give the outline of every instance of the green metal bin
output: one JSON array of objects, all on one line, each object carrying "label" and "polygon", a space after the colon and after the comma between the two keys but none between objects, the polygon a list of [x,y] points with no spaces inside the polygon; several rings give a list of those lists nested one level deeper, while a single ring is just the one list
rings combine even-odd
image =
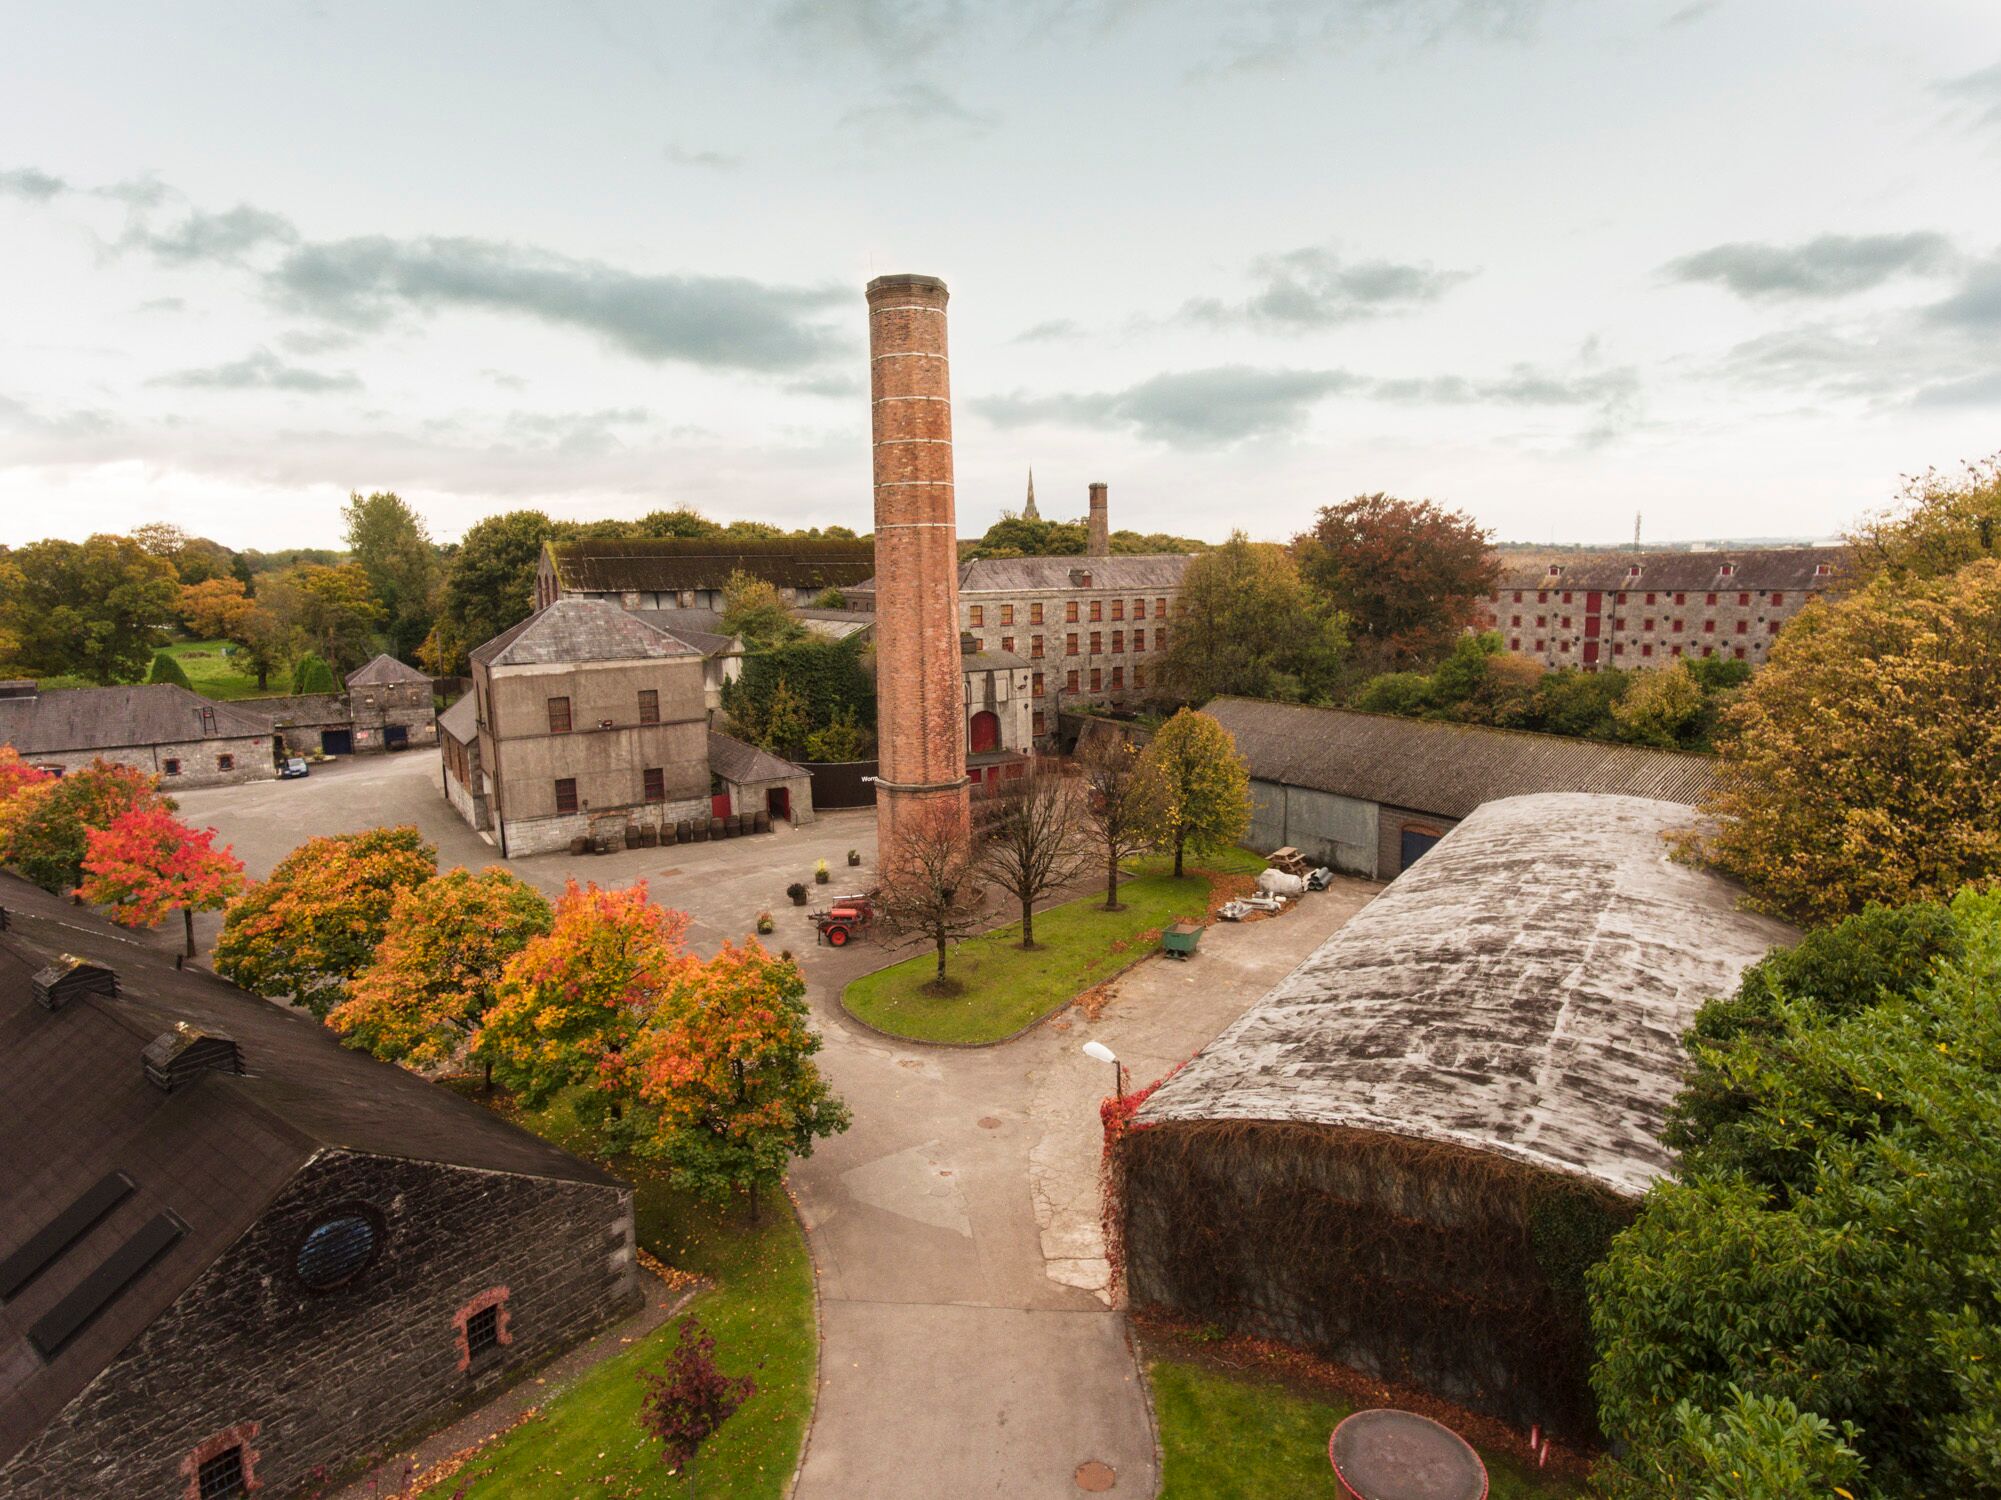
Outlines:
[{"label": "green metal bin", "polygon": [[1183,921],[1177,923],[1162,931],[1162,950],[1171,957],[1185,959],[1195,953],[1203,928],[1198,924]]}]

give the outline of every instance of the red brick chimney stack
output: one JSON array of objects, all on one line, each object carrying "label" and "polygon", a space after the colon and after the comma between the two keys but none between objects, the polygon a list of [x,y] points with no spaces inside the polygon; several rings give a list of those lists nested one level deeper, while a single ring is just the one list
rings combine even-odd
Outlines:
[{"label": "red brick chimney stack", "polygon": [[1094,482],[1089,485],[1089,506],[1087,536],[1087,555],[1096,557],[1109,556],[1108,487],[1104,482]]},{"label": "red brick chimney stack", "polygon": [[880,858],[888,860],[896,829],[926,807],[944,804],[963,821],[968,811],[963,674],[960,650],[957,549],[946,326],[947,288],[929,275],[880,276],[868,284],[874,474],[879,768],[877,805]]}]

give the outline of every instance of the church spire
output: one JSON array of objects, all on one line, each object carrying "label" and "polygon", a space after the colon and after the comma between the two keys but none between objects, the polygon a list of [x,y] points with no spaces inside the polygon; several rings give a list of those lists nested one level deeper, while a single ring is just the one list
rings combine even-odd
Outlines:
[{"label": "church spire", "polygon": [[1027,492],[1026,499],[1021,518],[1028,521],[1039,521],[1039,517],[1035,500],[1032,465],[1028,471]]}]

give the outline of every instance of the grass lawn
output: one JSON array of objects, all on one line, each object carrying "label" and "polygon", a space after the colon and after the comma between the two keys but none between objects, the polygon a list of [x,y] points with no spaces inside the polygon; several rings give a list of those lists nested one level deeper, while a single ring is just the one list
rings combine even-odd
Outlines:
[{"label": "grass lawn", "polygon": [[1019,920],[954,945],[948,956],[947,975],[963,984],[964,992],[949,999],[921,992],[936,972],[935,953],[928,948],[909,959],[851,982],[843,994],[844,1007],[867,1024],[901,1037],[928,1042],[986,1042],[1012,1035],[1139,960],[1158,945],[1138,939],[1181,918],[1201,918],[1207,910],[1211,874],[1244,874],[1264,868],[1262,861],[1244,851],[1230,850],[1216,856],[1190,857],[1184,865],[1191,873],[1176,882],[1164,856],[1137,862],[1134,877],[1119,887],[1124,911],[1104,912],[1102,891],[1035,914],[1036,949],[1021,950]]},{"label": "grass lawn", "polygon": [[[225,700],[252,697],[260,694],[254,673],[239,671],[224,654],[230,643],[219,640],[175,643],[161,649],[175,658],[197,693],[214,699]],[[282,693],[285,685],[274,683],[264,693]]]},{"label": "grass lawn", "polygon": [[[1331,1497],[1338,1493],[1328,1456],[1328,1441],[1335,1425],[1349,1413],[1349,1407],[1301,1395],[1272,1380],[1236,1376],[1182,1361],[1155,1358],[1148,1365],[1164,1459],[1162,1500],[1291,1500],[1295,1497]],[[1512,1459],[1485,1453],[1493,1500],[1571,1500],[1584,1494],[1575,1484],[1521,1468]]]},{"label": "grass lawn", "polygon": [[[424,1494],[473,1500],[570,1500],[577,1496],[676,1497],[697,1493],[708,1500],[777,1500],[789,1487],[814,1402],[816,1331],[812,1272],[801,1227],[788,1202],[765,1202],[761,1225],[753,1231],[741,1203],[724,1212],[673,1188],[663,1171],[623,1158],[610,1164],[634,1185],[638,1242],[668,1265],[701,1275],[716,1284],[691,1305],[716,1340],[718,1364],[730,1375],[749,1374],[758,1390],[704,1447],[692,1491],[685,1476],[669,1476],[655,1444],[634,1421],[642,1390],[636,1371],[659,1368],[676,1340],[674,1321],[605,1362]],[[560,1101],[542,1114],[517,1116],[519,1122],[575,1150],[589,1146]]]}]

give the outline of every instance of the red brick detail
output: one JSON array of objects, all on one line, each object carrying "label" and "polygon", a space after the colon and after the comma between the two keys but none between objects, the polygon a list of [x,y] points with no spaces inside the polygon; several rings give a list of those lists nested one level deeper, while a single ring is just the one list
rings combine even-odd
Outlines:
[{"label": "red brick detail", "polygon": [[490,1307],[497,1307],[497,1338],[499,1345],[511,1344],[510,1315],[507,1305],[510,1290],[503,1285],[482,1291],[462,1306],[454,1315],[453,1320],[459,1352],[458,1369],[462,1372],[470,1368],[471,1354],[467,1325],[472,1317]]},{"label": "red brick detail", "polygon": [[195,1447],[181,1462],[179,1470],[186,1480],[183,1500],[200,1500],[199,1475],[202,1465],[233,1447],[241,1446],[245,1490],[253,1493],[262,1487],[255,1474],[255,1467],[260,1454],[250,1445],[261,1429],[257,1421],[247,1421],[218,1432]]}]

